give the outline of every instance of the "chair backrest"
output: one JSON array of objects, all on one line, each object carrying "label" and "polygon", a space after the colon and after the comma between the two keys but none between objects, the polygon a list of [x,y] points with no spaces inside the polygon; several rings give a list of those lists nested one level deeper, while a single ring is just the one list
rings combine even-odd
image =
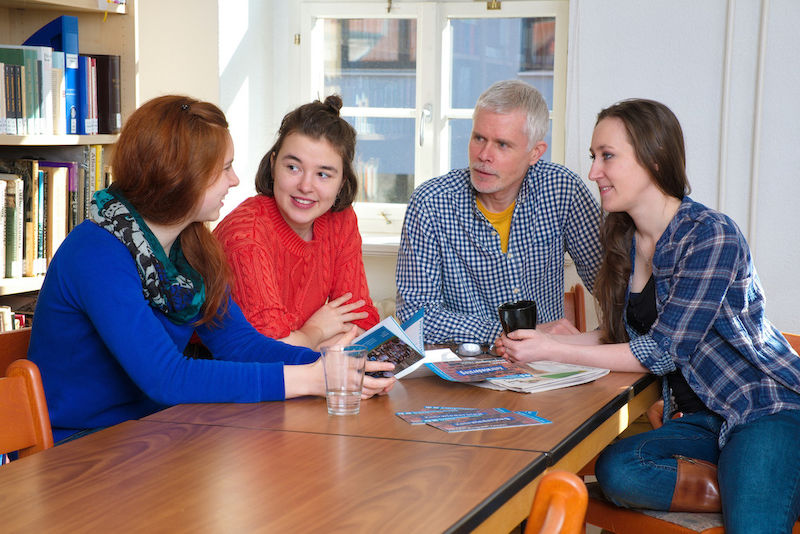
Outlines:
[{"label": "chair backrest", "polygon": [[552,471],[543,476],[537,488],[524,534],[579,534],[584,532],[585,518],[588,500],[587,488],[581,478],[574,474],[566,471]]},{"label": "chair backrest", "polygon": [[783,331],[783,335],[787,340],[794,350],[800,354],[800,334],[795,334],[784,332]]},{"label": "chair backrest", "polygon": [[577,329],[581,332],[586,332],[586,315],[584,287],[580,284],[575,284],[569,291],[565,292],[565,318],[574,324]]},{"label": "chair backrest", "polygon": [[31,328],[23,328],[21,329],[13,330],[0,333],[0,376],[4,376],[7,368],[15,360],[27,358],[27,353],[31,332]]},{"label": "chair backrest", "polygon": [[53,447],[53,437],[39,369],[31,360],[20,359],[8,366],[5,377],[0,377],[0,454],[18,451],[20,458]]}]

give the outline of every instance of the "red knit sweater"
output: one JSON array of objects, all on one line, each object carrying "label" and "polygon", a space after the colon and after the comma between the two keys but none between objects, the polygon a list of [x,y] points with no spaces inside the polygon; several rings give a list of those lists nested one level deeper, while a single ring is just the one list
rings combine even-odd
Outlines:
[{"label": "red knit sweater", "polygon": [[314,221],[313,238],[309,243],[302,240],[287,224],[278,210],[274,198],[259,194],[244,201],[222,220],[214,231],[224,250],[233,273],[232,296],[239,305],[250,323],[260,332],[272,338],[280,339],[301,328],[308,318],[326,302],[349,292],[353,294],[352,301],[364,299],[367,305],[357,311],[367,311],[368,317],[354,323],[365,330],[378,323],[379,315],[370,298],[362,259],[361,242],[355,212],[351,207],[341,212],[328,212]]}]

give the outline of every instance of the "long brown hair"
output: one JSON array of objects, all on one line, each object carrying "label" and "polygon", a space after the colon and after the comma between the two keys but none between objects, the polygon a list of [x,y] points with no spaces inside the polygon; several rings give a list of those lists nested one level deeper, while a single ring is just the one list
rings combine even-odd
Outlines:
[{"label": "long brown hair", "polygon": [[[689,193],[690,189],[685,169],[685,153],[683,133],[677,118],[668,107],[656,101],[641,99],[631,99],[619,102],[601,111],[598,115],[596,124],[607,118],[617,118],[623,123],[629,141],[633,147],[638,163],[647,170],[656,186],[667,195],[680,199]],[[606,214],[600,230],[600,240],[604,250],[604,257],[597,276],[594,295],[598,300],[601,312],[600,326],[603,333],[602,341],[607,343],[624,342],[628,340],[623,320],[625,304],[625,295],[632,268],[630,253],[635,226],[630,216],[624,212]]]},{"label": "long brown hair", "polygon": [[274,196],[273,158],[277,156],[284,141],[289,134],[298,133],[316,140],[325,139],[341,157],[343,165],[343,179],[341,188],[331,208],[332,212],[342,211],[351,205],[357,193],[358,185],[357,177],[352,165],[355,153],[356,139],[356,130],[340,116],[339,112],[342,106],[342,99],[337,95],[329,95],[324,102],[316,101],[303,105],[288,113],[283,119],[278,132],[278,139],[269,151],[263,156],[256,174],[255,185],[258,192],[270,197]]},{"label": "long brown hair", "polygon": [[[221,172],[226,149],[230,138],[227,121],[223,112],[216,105],[183,96],[169,95],[152,99],[141,106],[128,118],[115,145],[113,157],[114,186],[134,207],[144,219],[157,224],[169,225],[179,223],[189,217],[201,202],[205,192]],[[227,311],[227,289],[230,272],[222,248],[204,223],[193,222],[181,232],[179,238],[184,255],[189,263],[203,278],[206,290],[206,299],[199,324],[209,323]]]}]

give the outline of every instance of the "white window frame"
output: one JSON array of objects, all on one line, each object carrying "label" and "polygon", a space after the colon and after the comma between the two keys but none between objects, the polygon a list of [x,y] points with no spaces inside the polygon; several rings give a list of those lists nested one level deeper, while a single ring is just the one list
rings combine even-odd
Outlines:
[{"label": "white window frame", "polygon": [[[318,18],[417,18],[417,48],[416,109],[382,108],[378,112],[365,108],[344,107],[342,115],[364,117],[377,116],[415,119],[415,132],[428,141],[415,148],[415,187],[426,180],[450,171],[448,119],[471,119],[472,109],[455,109],[450,106],[450,58],[445,62],[442,57],[451,50],[450,41],[452,37],[450,19],[465,18],[509,18],[554,17],[556,21],[553,102],[552,106],[551,158],[553,162],[564,163],[568,22],[568,0],[533,0],[503,1],[499,10],[488,10],[486,2],[462,1],[409,2],[394,0],[388,13],[386,1],[302,1],[299,7],[301,26],[299,87],[293,94],[298,95],[296,106],[323,96],[318,90],[324,86],[321,62],[312,60],[313,51],[321,49],[322,25],[314,25]],[[356,203],[354,207],[358,215],[360,229],[367,243],[374,237],[375,242],[386,243],[386,238],[399,237],[406,204]],[[423,106],[430,104],[433,111],[431,120],[422,120]],[[466,166],[467,162],[454,162],[455,167]],[[424,74],[439,72],[440,76]]]}]

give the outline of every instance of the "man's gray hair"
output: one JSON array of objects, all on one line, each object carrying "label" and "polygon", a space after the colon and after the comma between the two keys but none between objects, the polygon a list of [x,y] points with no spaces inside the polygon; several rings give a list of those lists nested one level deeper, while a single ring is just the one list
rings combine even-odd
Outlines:
[{"label": "man's gray hair", "polygon": [[529,140],[528,150],[536,143],[543,140],[549,129],[549,109],[544,99],[538,90],[523,81],[517,80],[503,80],[495,83],[482,93],[478,98],[473,115],[473,120],[478,109],[483,109],[491,112],[504,114],[519,110],[526,112],[525,132]]}]

